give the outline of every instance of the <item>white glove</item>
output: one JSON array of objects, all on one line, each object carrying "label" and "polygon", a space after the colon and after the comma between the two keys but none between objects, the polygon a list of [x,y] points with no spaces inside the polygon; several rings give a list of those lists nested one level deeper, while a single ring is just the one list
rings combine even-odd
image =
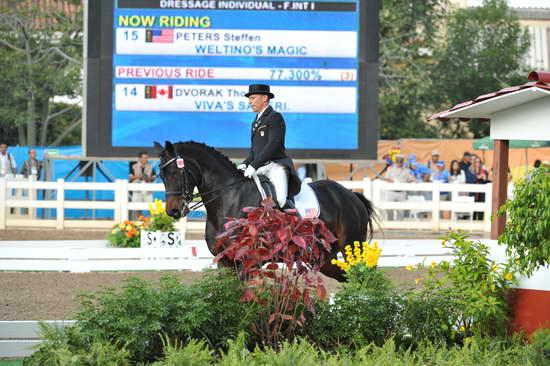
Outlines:
[{"label": "white glove", "polygon": [[248,178],[252,178],[252,177],[256,170],[253,166],[249,165],[244,172],[244,176]]},{"label": "white glove", "polygon": [[245,171],[247,167],[247,165],[243,163],[244,164],[240,164],[237,168],[238,170]]}]

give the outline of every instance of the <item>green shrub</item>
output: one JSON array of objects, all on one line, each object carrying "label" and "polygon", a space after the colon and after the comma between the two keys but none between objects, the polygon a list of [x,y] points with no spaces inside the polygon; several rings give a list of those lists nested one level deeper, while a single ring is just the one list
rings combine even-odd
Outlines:
[{"label": "green shrub", "polygon": [[401,306],[401,300],[384,272],[373,269],[367,271],[363,271],[360,282],[351,281],[343,285],[343,289],[336,294],[332,304],[321,303],[306,329],[306,335],[323,349],[331,349],[339,345],[347,345],[357,347],[373,342],[380,345],[389,337],[395,334],[398,329],[397,316]]},{"label": "green shrub", "polygon": [[161,356],[163,348],[160,333],[172,340],[184,344],[190,339],[206,340],[213,350],[224,345],[227,339],[235,337],[241,330],[246,331],[255,313],[254,304],[238,302],[242,291],[242,283],[235,276],[223,271],[210,271],[200,280],[190,285],[181,284],[174,276],[165,276],[157,283],[130,278],[120,290],[112,288],[101,291],[94,295],[82,295],[82,309],[76,316],[80,330],[88,345],[98,339],[102,339],[124,345],[130,353],[130,358],[135,362],[152,361]]},{"label": "green shrub", "polygon": [[183,347],[177,341],[172,344],[167,340],[164,344],[164,352],[165,356],[164,360],[153,363],[152,366],[195,366],[210,365],[214,362],[213,352],[209,349],[206,342],[202,341],[191,340],[188,344]]},{"label": "green shrub", "polygon": [[126,365],[130,363],[129,358],[129,352],[123,347],[118,347],[106,341],[97,340],[89,345],[85,347],[78,326],[73,326],[64,328],[60,328],[44,323],[40,323],[40,336],[46,339],[37,347],[37,351],[23,361],[23,366],[56,366],[60,365],[89,366],[111,366]]},{"label": "green shrub", "polygon": [[531,172],[530,176],[515,185],[514,190],[514,198],[506,202],[498,211],[498,215],[506,214],[508,219],[504,232],[499,238],[499,244],[506,245],[508,257],[514,258],[514,262],[522,273],[530,275],[537,269],[550,263],[550,167],[542,166]]},{"label": "green shrub", "polygon": [[410,291],[403,296],[403,305],[397,320],[401,330],[396,335],[396,341],[399,341],[402,345],[411,346],[416,346],[420,341],[428,340],[437,343],[448,343],[455,340],[455,335],[454,326],[458,317],[455,299],[444,293],[433,292],[429,293],[425,291],[420,292]]},{"label": "green shrub", "polygon": [[508,317],[510,312],[508,298],[510,291],[510,285],[515,281],[510,264],[497,263],[489,258],[489,248],[479,241],[475,242],[467,239],[466,233],[459,231],[449,233],[442,241],[443,246],[452,250],[454,258],[450,263],[444,261],[439,264],[433,263],[428,266],[421,265],[417,268],[428,272],[424,277],[417,280],[421,287],[420,291],[426,299],[435,296],[449,299],[449,306],[456,311],[449,313],[457,317],[453,322],[459,332],[466,336],[473,334],[488,335],[502,335],[506,333]]}]

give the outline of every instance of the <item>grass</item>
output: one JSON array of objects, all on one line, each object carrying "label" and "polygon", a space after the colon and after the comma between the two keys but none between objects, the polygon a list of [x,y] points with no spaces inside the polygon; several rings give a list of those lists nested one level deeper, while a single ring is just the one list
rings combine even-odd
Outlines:
[{"label": "grass", "polygon": [[24,363],[23,362],[22,360],[0,360],[0,366],[20,366]]}]

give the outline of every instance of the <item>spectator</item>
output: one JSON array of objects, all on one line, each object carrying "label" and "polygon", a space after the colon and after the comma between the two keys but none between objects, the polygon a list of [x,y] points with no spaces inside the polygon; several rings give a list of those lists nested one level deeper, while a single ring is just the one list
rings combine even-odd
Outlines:
[{"label": "spectator", "polygon": [[432,150],[431,157],[431,159],[427,162],[427,166],[430,170],[430,175],[437,173],[438,170],[436,165],[439,160],[439,158],[440,154],[438,150]]},{"label": "spectator", "polygon": [[437,168],[437,172],[431,176],[431,180],[434,182],[448,183],[449,181],[449,171],[445,169],[445,165],[444,161],[440,160],[435,164]]},{"label": "spectator", "polygon": [[470,167],[469,169],[472,174],[475,178],[475,182],[474,183],[480,184],[484,184],[488,182],[489,181],[488,176],[489,174],[486,168],[480,158],[478,157]]},{"label": "spectator", "polygon": [[430,171],[426,166],[415,161],[411,161],[413,162],[410,162],[410,171],[411,173],[415,178],[417,182],[425,182],[429,181],[430,175]]},{"label": "spectator", "polygon": [[535,168],[539,168],[541,164],[541,160],[537,159],[534,162],[534,163],[533,167]]},{"label": "spectator", "polygon": [[387,170],[383,179],[388,182],[404,183],[409,182],[413,182],[414,178],[409,169],[404,166],[404,155],[399,154],[395,156],[395,160],[396,158],[395,164],[391,165]]},{"label": "spectator", "polygon": [[36,149],[28,149],[29,159],[24,161],[23,168],[22,166],[21,173],[26,179],[30,176],[34,176],[38,180],[40,176],[43,166],[43,162],[37,159],[36,158]]},{"label": "spectator", "polygon": [[0,143],[0,176],[5,176],[9,174],[16,175],[16,163],[12,155],[8,153],[8,145],[5,143]]},{"label": "spectator", "polygon": [[460,169],[464,172],[466,181],[466,183],[471,184],[472,184],[476,183],[476,179],[475,175],[471,172],[470,168],[472,164],[471,163],[471,153],[467,152],[464,152],[463,156],[460,162],[459,163]]},{"label": "spectator", "polygon": [[[491,181],[488,180],[489,173],[483,164],[480,158],[477,158],[474,162],[470,169],[472,175],[473,175],[475,180],[474,183],[479,184],[485,184]],[[475,202],[485,202],[485,193],[481,192],[477,192],[474,194]],[[474,212],[474,220],[478,219],[479,220],[483,220],[483,212]]]},{"label": "spectator", "polygon": [[465,173],[460,167],[459,162],[456,160],[452,160],[450,167],[449,174],[449,183],[455,183],[462,184],[466,182],[466,178]]},{"label": "spectator", "polygon": [[[383,180],[388,181],[386,182],[403,183],[414,182],[415,179],[408,168],[404,166],[404,155],[398,154],[394,156],[395,158],[395,163],[388,167],[385,173]],[[405,201],[406,197],[406,192],[402,191],[386,191],[386,198],[388,201],[392,201],[396,202]],[[403,210],[388,210],[388,214],[393,214],[388,217],[388,219],[393,220],[400,220],[403,216]],[[393,213],[396,213],[395,218]]]},{"label": "spectator", "polygon": [[[149,157],[148,153],[144,152],[140,152],[138,155],[138,161],[132,164],[130,170],[130,183],[152,183],[156,178],[156,174],[154,169],[152,165],[148,161]],[[153,193],[148,191],[134,191],[131,198],[131,202],[153,202]],[[142,211],[140,209],[135,213],[138,217],[142,215]]]}]

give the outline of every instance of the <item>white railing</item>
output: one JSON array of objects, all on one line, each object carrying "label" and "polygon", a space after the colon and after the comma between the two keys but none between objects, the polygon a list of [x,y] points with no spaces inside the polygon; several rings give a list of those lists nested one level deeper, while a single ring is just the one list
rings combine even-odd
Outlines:
[{"label": "white railing", "polygon": [[[129,218],[129,210],[148,210],[148,202],[129,202],[129,192],[139,191],[162,192],[165,187],[160,183],[145,183],[131,184],[126,180],[117,180],[113,183],[66,182],[62,179],[52,182],[47,182],[0,178],[0,230],[9,227],[50,227],[59,229],[70,228],[106,228]],[[490,232],[491,200],[492,184],[395,183],[378,180],[365,179],[361,181],[340,181],[346,188],[362,192],[373,204],[379,216],[383,229],[418,229],[438,231],[445,230],[450,228]],[[65,217],[64,209],[83,209],[87,210],[102,209],[113,210],[113,220],[101,219],[95,220],[69,219]],[[89,200],[66,200],[66,194],[68,190],[89,191],[114,191],[114,200],[93,201]],[[204,230],[204,222],[188,221],[182,218],[177,226],[184,234],[186,230]],[[56,214],[54,219],[36,218],[36,208],[55,209]],[[485,194],[484,202],[473,202],[472,194]],[[36,199],[38,190],[47,191],[46,199]],[[483,220],[473,220],[474,212],[482,213]],[[467,216],[467,220],[459,219]]]}]

